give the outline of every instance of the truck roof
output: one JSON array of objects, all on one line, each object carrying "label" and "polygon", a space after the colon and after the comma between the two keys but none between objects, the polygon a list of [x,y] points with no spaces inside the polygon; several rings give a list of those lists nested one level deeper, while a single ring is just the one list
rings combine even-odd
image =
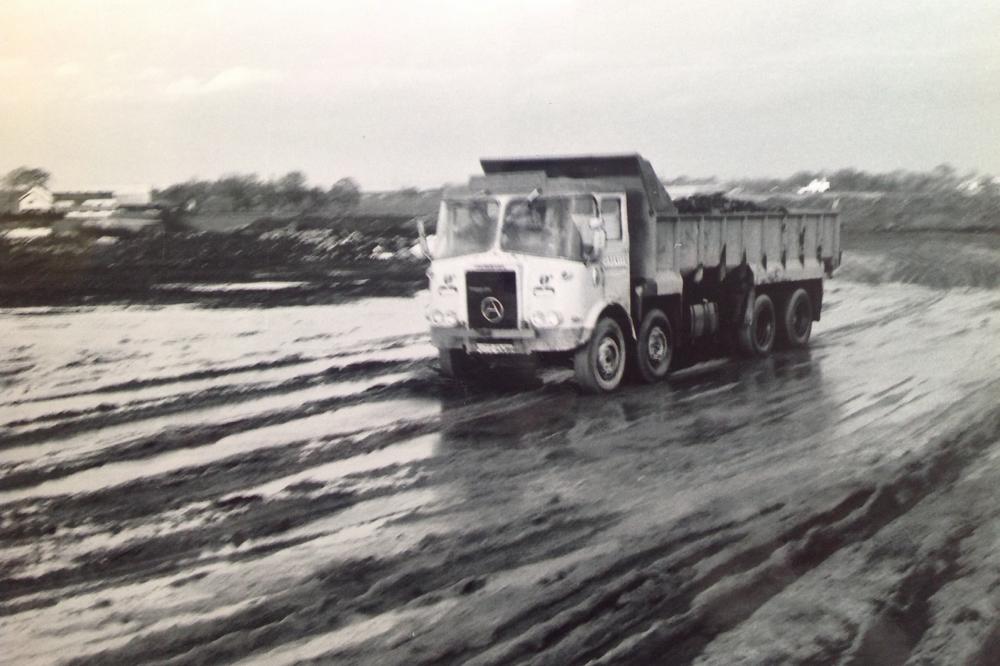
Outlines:
[{"label": "truck roof", "polygon": [[505,158],[484,158],[480,160],[485,176],[470,179],[469,189],[500,191],[527,187],[532,182],[542,183],[552,179],[551,184],[569,181],[587,181],[587,185],[597,190],[611,191],[620,189],[644,191],[651,208],[658,214],[676,214],[676,210],[669,196],[649,162],[637,153],[610,155],[550,156]]}]

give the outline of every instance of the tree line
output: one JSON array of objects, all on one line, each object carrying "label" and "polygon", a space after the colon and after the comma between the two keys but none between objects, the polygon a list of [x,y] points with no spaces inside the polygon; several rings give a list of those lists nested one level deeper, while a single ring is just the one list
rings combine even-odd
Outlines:
[{"label": "tree line", "polygon": [[[231,173],[214,180],[193,179],[153,191],[154,202],[190,213],[205,212],[246,212],[316,214],[349,212],[358,206],[362,195],[358,184],[350,177],[342,178],[326,188],[309,184],[305,173],[296,170],[279,177],[261,179],[257,174]],[[928,171],[897,170],[883,173],[874,173],[851,168],[821,171],[799,171],[786,178],[747,178],[724,181],[714,178],[693,178],[683,175],[665,180],[667,186],[713,181],[758,192],[779,191],[793,191],[808,184],[815,179],[827,178],[833,191],[917,193],[944,193],[966,187],[968,191],[994,195],[1000,194],[1000,184],[993,177],[973,171],[961,174],[951,165],[941,164]],[[0,181],[3,190],[22,191],[36,185],[47,186],[52,175],[44,168],[21,166],[5,174]],[[420,192],[411,187],[395,193],[407,199],[419,196]]]},{"label": "tree line", "polygon": [[213,181],[194,179],[153,191],[153,198],[157,203],[178,207],[187,212],[253,212],[310,214],[347,212],[355,208],[360,201],[361,193],[359,186],[352,178],[342,178],[328,188],[310,186],[304,172],[292,171],[282,176],[264,180],[255,174],[227,174]]},{"label": "tree line", "polygon": [[[359,186],[352,178],[342,178],[328,188],[310,185],[305,174],[296,170],[279,177],[264,179],[255,174],[227,174],[215,180],[192,179],[160,189],[153,189],[153,202],[195,213],[205,209],[220,212],[240,212],[244,211],[312,213],[325,212],[348,212],[360,203],[361,193]],[[0,188],[11,191],[24,191],[36,185],[47,186],[51,178],[51,173],[42,168],[22,166],[9,171],[0,180]]]}]

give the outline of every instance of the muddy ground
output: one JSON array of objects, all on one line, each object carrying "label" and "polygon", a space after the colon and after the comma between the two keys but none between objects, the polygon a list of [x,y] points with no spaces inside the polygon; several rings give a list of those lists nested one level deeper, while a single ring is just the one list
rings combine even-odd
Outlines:
[{"label": "muddy ground", "polygon": [[300,285],[277,282],[247,290],[268,294],[265,308],[225,302],[234,285],[188,289],[186,302],[18,308],[0,310],[0,635],[6,662],[25,663],[599,663],[993,664],[1000,653],[1000,301],[997,237],[922,237],[918,240],[856,239],[837,278],[828,283],[824,313],[809,349],[756,360],[720,359],[686,369],[659,386],[630,386],[611,397],[581,396],[561,369],[543,371],[539,383],[516,390],[453,386],[439,378],[424,328],[422,294],[282,306]]},{"label": "muddy ground", "polygon": [[411,218],[397,217],[382,218],[351,217],[345,220],[261,220],[248,226],[223,232],[184,231],[167,233],[157,227],[136,231],[83,228],[60,229],[57,222],[49,235],[29,240],[12,239],[8,233],[28,230],[0,222],[0,307],[66,306],[120,304],[157,305],[196,302],[206,307],[259,307],[340,303],[361,297],[411,295],[423,285],[426,265],[410,251],[416,242],[416,228]]}]

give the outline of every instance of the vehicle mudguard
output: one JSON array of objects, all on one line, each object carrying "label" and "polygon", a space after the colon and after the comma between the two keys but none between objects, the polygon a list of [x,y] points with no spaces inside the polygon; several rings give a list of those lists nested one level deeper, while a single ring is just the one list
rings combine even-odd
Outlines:
[{"label": "vehicle mudguard", "polygon": [[627,322],[627,326],[625,326],[623,332],[633,340],[636,338],[636,333],[634,323],[631,316],[625,307],[620,303],[611,302],[606,300],[601,300],[593,305],[588,312],[584,320],[584,328],[588,333],[594,329],[600,316],[605,309],[612,307],[619,311],[619,315]]}]

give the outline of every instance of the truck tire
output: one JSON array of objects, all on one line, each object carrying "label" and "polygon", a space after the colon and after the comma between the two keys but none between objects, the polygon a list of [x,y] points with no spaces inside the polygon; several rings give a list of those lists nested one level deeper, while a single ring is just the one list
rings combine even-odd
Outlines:
[{"label": "truck tire", "polygon": [[773,347],[776,335],[776,324],[775,309],[772,299],[765,294],[758,294],[753,301],[753,307],[749,325],[743,324],[739,330],[739,347],[742,353],[748,356],[758,356],[763,357],[769,355]]},{"label": "truck tire", "polygon": [[576,381],[585,391],[593,393],[604,393],[613,391],[621,384],[626,362],[626,349],[624,336],[618,323],[609,317],[604,317],[599,320],[588,343],[577,350],[574,356],[574,366]]},{"label": "truck tire", "polygon": [[473,375],[472,360],[466,352],[462,349],[439,349],[439,363],[442,374],[449,378],[459,381],[467,381],[471,379]]},{"label": "truck tire", "polygon": [[647,383],[653,383],[659,381],[665,377],[671,368],[674,352],[674,339],[668,317],[659,309],[652,309],[645,316],[641,325],[635,351],[635,366],[637,370],[638,378]]},{"label": "truck tire", "polygon": [[813,319],[812,303],[806,289],[798,288],[787,300],[784,305],[782,316],[780,320],[780,337],[783,345],[793,349],[805,346],[809,341]]}]

